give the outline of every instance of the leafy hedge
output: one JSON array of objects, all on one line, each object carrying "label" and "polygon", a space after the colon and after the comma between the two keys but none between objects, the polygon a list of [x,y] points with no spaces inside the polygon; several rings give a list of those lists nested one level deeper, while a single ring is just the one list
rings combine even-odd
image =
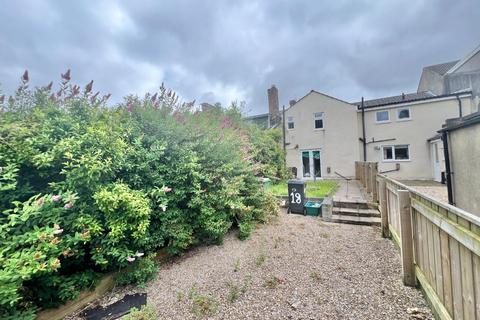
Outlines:
[{"label": "leafy hedge", "polygon": [[190,246],[200,243],[219,243],[230,228],[238,227],[241,239],[247,237],[256,221],[266,221],[277,209],[274,198],[265,192],[258,179],[259,175],[282,176],[283,155],[278,143],[278,134],[262,132],[243,123],[240,112],[234,106],[226,110],[218,107],[206,112],[194,112],[191,104],[179,104],[177,95],[162,86],[158,93],[140,98],[133,96],[127,97],[124,102],[112,108],[106,106],[107,97],[92,93],[92,82],[83,90],[70,84],[70,73],[63,74],[59,92],[51,93],[51,85],[32,91],[28,90],[28,73],[22,77],[22,84],[14,97],[5,102],[0,99],[0,257],[0,318],[31,317],[36,309],[51,307],[77,296],[80,290],[93,286],[100,273],[136,265],[160,247],[167,247],[170,253],[178,254]]}]

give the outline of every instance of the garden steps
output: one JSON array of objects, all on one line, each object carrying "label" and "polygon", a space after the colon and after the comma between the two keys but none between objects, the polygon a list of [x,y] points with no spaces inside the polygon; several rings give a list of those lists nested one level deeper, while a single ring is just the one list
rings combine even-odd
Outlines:
[{"label": "garden steps", "polygon": [[368,209],[352,208],[348,208],[334,207],[331,214],[350,216],[372,217],[380,217],[380,212],[376,209]]},{"label": "garden steps", "polygon": [[378,204],[369,202],[361,198],[351,198],[334,197],[333,202],[332,215],[331,220],[332,222],[361,225],[381,225],[381,217],[378,208]]},{"label": "garden steps", "polygon": [[362,209],[378,209],[378,204],[376,203],[369,202],[363,199],[350,198],[334,197],[333,200],[333,206],[336,207],[341,208]]},{"label": "garden steps", "polygon": [[359,225],[378,226],[382,225],[381,224],[381,218],[379,217],[373,217],[353,216],[349,216],[333,214],[331,218],[331,222]]}]

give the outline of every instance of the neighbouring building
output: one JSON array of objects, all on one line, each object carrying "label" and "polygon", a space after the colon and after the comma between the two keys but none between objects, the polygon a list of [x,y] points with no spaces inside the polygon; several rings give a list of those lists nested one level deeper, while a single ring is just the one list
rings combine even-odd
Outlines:
[{"label": "neighbouring building", "polygon": [[389,176],[400,179],[415,179],[428,180],[433,179],[441,182],[444,169],[443,160],[439,155],[439,141],[434,138],[436,132],[448,118],[457,117],[463,114],[469,114],[473,111],[471,91],[461,93],[436,96],[429,93],[421,93],[405,94],[386,98],[364,101],[364,116],[362,116],[361,103],[356,103],[358,115],[358,126],[362,126],[362,121],[365,121],[365,154],[363,154],[363,132],[359,132],[362,153],[359,160],[378,162],[378,168],[380,172],[386,172]]},{"label": "neighbouring building", "polygon": [[438,145],[430,140],[446,119],[459,116],[461,107],[463,115],[472,112],[472,96],[470,91],[460,93],[437,96],[430,93],[415,93],[364,101],[362,110],[362,103],[349,103],[315,91],[311,91],[285,112],[286,152],[287,167],[291,167],[299,179],[350,177],[354,176],[354,162],[362,160],[378,162],[378,170],[398,179],[437,179],[441,182],[441,172],[434,171],[434,163],[443,161],[434,151]]},{"label": "neighbouring building", "polygon": [[480,186],[480,111],[460,118],[452,119],[447,120],[442,130],[438,131],[443,135],[443,141],[445,153],[447,185],[450,203],[464,210],[480,216],[480,196],[479,192]]},{"label": "neighbouring building", "polygon": [[352,103],[313,90],[297,101],[291,100],[283,116],[279,109],[278,89],[273,85],[267,92],[269,113],[247,117],[247,121],[254,123],[264,128],[272,128],[284,125],[285,138],[286,164],[299,179],[354,177],[354,161],[377,161],[379,171],[397,179],[413,179],[446,181],[447,161],[444,155],[444,145],[441,137],[437,131],[447,119],[467,116],[479,110],[480,82],[480,46],[462,59],[423,68],[417,92]]},{"label": "neighbouring building", "polygon": [[437,131],[447,119],[465,116],[478,111],[480,88],[480,46],[463,59],[424,68],[422,74],[417,92],[353,103],[349,103],[313,90],[288,108],[285,112],[285,144],[287,165],[301,179],[350,177],[354,176],[354,161],[378,161],[378,170],[398,179],[414,179],[446,181],[446,160],[443,155],[443,145]]},{"label": "neighbouring building", "polygon": [[423,70],[419,83],[417,92],[431,92],[436,95],[440,95],[449,94],[464,90],[471,90],[477,107],[478,107],[480,100],[480,45],[476,49],[462,59],[434,65],[425,67]]}]

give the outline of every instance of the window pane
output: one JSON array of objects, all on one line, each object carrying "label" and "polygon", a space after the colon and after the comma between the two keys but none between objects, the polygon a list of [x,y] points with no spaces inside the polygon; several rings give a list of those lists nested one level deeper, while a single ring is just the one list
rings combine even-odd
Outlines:
[{"label": "window pane", "polygon": [[409,150],[408,146],[395,146],[395,159],[398,160],[409,160]]},{"label": "window pane", "polygon": [[302,152],[303,173],[303,176],[306,177],[310,177],[310,160],[309,151],[306,151]]},{"label": "window pane", "polygon": [[289,122],[288,125],[288,129],[294,129],[294,123],[293,122]]},{"label": "window pane", "polygon": [[321,177],[321,168],[320,155],[320,151],[314,151],[312,152],[313,156],[313,160],[315,177]]},{"label": "window pane", "polygon": [[383,159],[385,160],[389,160],[393,159],[393,156],[392,147],[384,147],[383,150]]},{"label": "window pane", "polygon": [[402,109],[400,110],[399,110],[398,114],[398,118],[401,119],[406,119],[410,118],[410,110],[408,109]]},{"label": "window pane", "polygon": [[376,121],[379,122],[385,121],[389,121],[389,112],[387,111],[380,111],[376,113]]},{"label": "window pane", "polygon": [[319,129],[323,128],[323,120],[319,119],[321,120],[315,120],[315,129]]},{"label": "window pane", "polygon": [[322,118],[323,116],[323,112],[316,112],[315,114],[314,112],[315,119]]}]

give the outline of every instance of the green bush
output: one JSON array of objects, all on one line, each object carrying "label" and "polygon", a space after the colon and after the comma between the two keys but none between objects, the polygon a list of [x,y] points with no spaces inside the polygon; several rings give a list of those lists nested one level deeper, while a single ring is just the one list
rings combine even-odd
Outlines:
[{"label": "green bush", "polygon": [[155,320],[159,319],[158,311],[156,310],[154,306],[148,304],[144,306],[139,310],[135,308],[132,308],[130,313],[124,317],[124,320]]},{"label": "green bush", "polygon": [[239,228],[241,238],[248,237],[256,221],[265,222],[277,209],[273,196],[265,192],[257,177],[264,176],[282,178],[283,155],[275,131],[261,131],[244,123],[240,112],[235,106],[225,109],[217,107],[207,112],[194,111],[191,104],[179,104],[177,95],[162,86],[158,93],[140,98],[131,95],[115,107],[106,107],[107,96],[94,95],[90,84],[84,90],[70,84],[70,73],[63,74],[59,92],[51,93],[51,86],[30,91],[25,76],[16,95],[0,106],[0,318],[7,318],[25,311],[54,306],[76,297],[81,290],[93,287],[99,276],[106,272],[126,268],[123,283],[148,281],[156,269],[149,255],[164,246],[172,254],[179,254],[192,245],[200,243],[220,243],[228,229]]},{"label": "green bush", "polygon": [[[116,280],[118,284],[122,285],[131,284],[137,284],[142,287],[149,281],[155,279],[156,275],[158,271],[158,264],[155,260],[155,254],[151,254],[144,258],[139,260],[138,264],[133,264],[124,269],[119,275]],[[136,258],[141,257],[141,254],[137,254]]]}]

